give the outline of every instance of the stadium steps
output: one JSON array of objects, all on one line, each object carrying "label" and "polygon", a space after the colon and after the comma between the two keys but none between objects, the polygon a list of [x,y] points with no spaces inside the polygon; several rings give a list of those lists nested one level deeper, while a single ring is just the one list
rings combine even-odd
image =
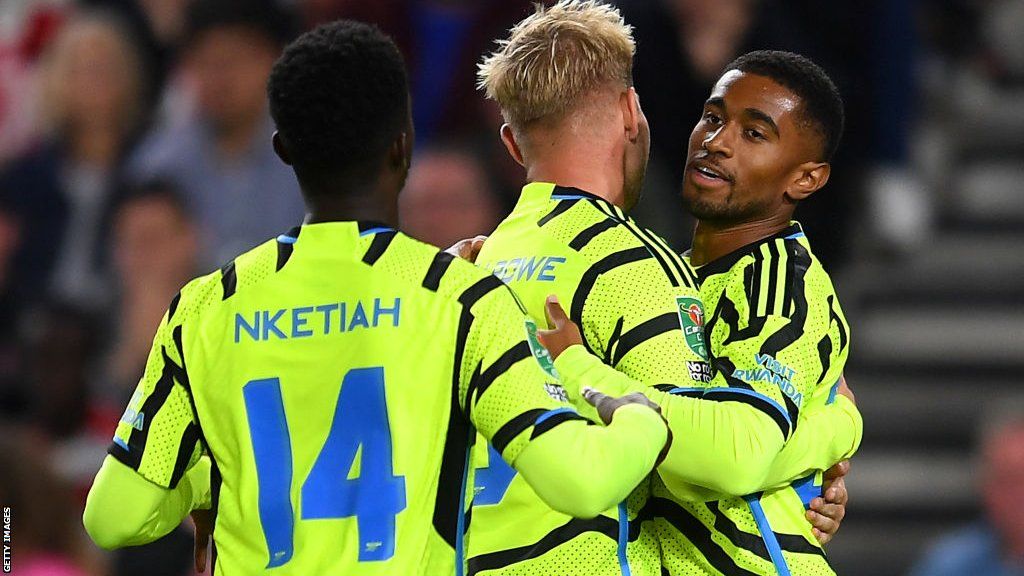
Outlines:
[{"label": "stadium steps", "polygon": [[839,537],[828,549],[834,567],[845,576],[903,576],[934,540],[979,518],[974,447],[984,415],[1005,405],[1024,403],[1024,389],[1019,385],[1024,371],[1024,170],[1001,170],[1005,167],[976,176],[972,170],[956,182],[957,197],[947,199],[938,233],[925,249],[902,260],[884,259],[868,253],[835,280],[851,323],[852,339],[847,375],[865,419],[865,438],[850,475],[851,506]]}]

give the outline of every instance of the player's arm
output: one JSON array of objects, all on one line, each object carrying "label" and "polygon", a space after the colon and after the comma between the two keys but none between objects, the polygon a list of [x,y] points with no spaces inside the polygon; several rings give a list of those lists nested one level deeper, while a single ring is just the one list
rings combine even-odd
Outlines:
[{"label": "player's arm", "polygon": [[108,455],[96,477],[89,493],[83,518],[84,527],[97,546],[107,549],[144,544],[157,540],[175,529],[192,510],[210,507],[210,460],[205,457],[189,470],[173,490],[152,483],[115,458]]},{"label": "player's arm", "polygon": [[[592,425],[568,404],[555,399],[545,388],[545,384],[557,384],[540,367],[528,340],[524,314],[506,287],[499,282],[472,307],[471,324],[464,348],[461,390],[462,406],[476,427],[511,466],[515,468],[540,497],[555,510],[577,517],[593,517],[622,501],[652,470],[667,441],[667,430],[661,417],[645,404],[627,404],[616,409],[608,427]],[[536,346],[538,356],[547,353]]]},{"label": "player's arm", "polygon": [[[566,351],[557,358],[556,366],[571,397],[583,383],[612,397],[641,390],[660,406],[674,436],[681,440],[673,444],[659,470],[665,480],[672,483],[680,493],[695,494],[694,485],[725,494],[742,495],[796,479],[798,474],[781,478],[773,474],[788,473],[840,455],[824,468],[853,452],[859,439],[860,419],[854,407],[845,404],[816,413],[811,426],[800,435],[792,450],[784,450],[789,429],[781,435],[778,421],[784,418],[770,398],[756,393],[706,394],[703,383],[693,381],[689,366],[700,359],[690,347],[678,325],[643,343],[634,343],[628,354],[604,354],[618,359],[617,366],[635,374],[645,371],[649,382],[667,391],[655,390],[627,375],[612,369],[580,346],[565,347],[578,343],[578,336],[558,343],[551,338],[558,331],[545,333],[545,342],[554,352]],[[647,302],[663,299],[665,309],[675,312],[675,297],[671,294],[648,294],[644,297]],[[555,324],[567,322],[560,307],[549,305]],[[643,367],[630,369],[628,364],[632,358],[648,358]],[[785,451],[788,465],[773,468],[773,461]],[[820,428],[836,432],[817,437],[813,436]],[[649,283],[653,287],[664,285],[663,281]]]},{"label": "player's arm", "polygon": [[186,387],[188,379],[182,358],[180,325],[172,307],[158,329],[145,371],[129,404],[116,429],[108,454],[89,492],[83,522],[91,538],[101,547],[113,548],[150,542],[166,534],[179,525],[192,509],[210,507],[209,460],[203,457],[190,393]]}]

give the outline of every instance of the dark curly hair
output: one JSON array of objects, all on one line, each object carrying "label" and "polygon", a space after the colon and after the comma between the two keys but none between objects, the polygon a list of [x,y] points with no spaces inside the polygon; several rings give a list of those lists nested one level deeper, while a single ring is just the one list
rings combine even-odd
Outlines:
[{"label": "dark curly hair", "polygon": [[320,26],[304,34],[288,46],[273,67],[268,84],[270,111],[281,139],[287,149],[296,168],[324,174],[349,174],[357,172],[382,155],[406,125],[409,113],[409,91],[404,61],[395,43],[375,26],[353,21],[341,20]]},{"label": "dark curly hair", "polygon": [[838,147],[844,128],[845,118],[842,98],[836,86],[824,70],[808,58],[791,52],[763,50],[744,54],[725,67],[723,73],[735,70],[767,77],[794,92],[802,100],[802,113],[812,126],[822,137],[822,155],[825,161],[830,161]]}]

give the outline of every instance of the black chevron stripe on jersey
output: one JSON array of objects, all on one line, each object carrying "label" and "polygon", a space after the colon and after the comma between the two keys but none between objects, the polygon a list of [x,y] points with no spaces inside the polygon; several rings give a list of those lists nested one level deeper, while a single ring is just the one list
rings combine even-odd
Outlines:
[{"label": "black chevron stripe on jersey", "polygon": [[436,501],[432,522],[439,535],[452,547],[456,546],[459,518],[464,512],[464,496],[462,484],[467,464],[466,452],[469,448],[472,426],[462,411],[462,399],[460,395],[461,372],[466,343],[473,321],[473,316],[465,306],[458,322],[453,360],[449,416],[437,486]]},{"label": "black chevron stripe on jersey", "polygon": [[[282,242],[280,236],[277,241],[277,250],[276,271],[280,271],[286,264],[291,257],[294,250],[294,241]],[[284,236],[288,238],[298,239],[302,229],[300,225],[289,230]]]},{"label": "black chevron stripe on jersey", "polygon": [[[129,449],[127,450],[115,443],[110,446],[108,453],[134,470],[138,470],[144,455],[150,427],[150,422],[148,419],[141,429],[133,428],[128,441]],[[138,412],[147,415],[156,414],[165,402],[173,389],[174,379],[170,368],[166,363],[162,373],[156,384],[153,392],[146,398]]]},{"label": "black chevron stripe on jersey", "polygon": [[530,437],[531,440],[535,439],[540,436],[561,424],[568,421],[584,421],[589,425],[594,423],[574,412],[562,412],[552,415],[539,424],[535,425]]},{"label": "black chevron stripe on jersey", "polygon": [[755,573],[740,567],[719,544],[713,540],[711,530],[698,519],[670,500],[654,497],[649,502],[656,516],[663,518],[679,531],[700,553],[712,568],[726,576],[760,576]]},{"label": "black chevron stripe on jersey", "polygon": [[602,359],[604,364],[612,365],[612,355],[622,335],[625,320],[623,316],[619,316],[613,328],[613,330],[608,340],[604,354]]},{"label": "black chevron stripe on jersey", "polygon": [[394,239],[397,233],[393,230],[386,230],[375,234],[370,245],[362,259],[364,263],[371,265],[375,264],[388,248]]},{"label": "black chevron stripe on jersey", "polygon": [[222,300],[226,300],[232,296],[235,292],[237,287],[237,277],[234,258],[221,268]]},{"label": "black chevron stripe on jersey", "polygon": [[616,221],[636,237],[663,269],[673,286],[681,286],[684,282],[682,270],[673,266],[670,260],[678,257],[673,254],[666,254],[663,249],[659,247],[633,222],[624,215],[617,207],[603,200],[591,200],[591,203],[608,217]]},{"label": "black chevron stripe on jersey", "polygon": [[617,225],[616,221],[609,219],[604,219],[589,226],[577,234],[569,244],[570,247],[577,251],[581,251],[592,240],[602,233],[613,228]]},{"label": "black chevron stripe on jersey", "polygon": [[537,221],[538,226],[542,227],[555,218],[571,209],[578,200],[576,199],[562,199],[564,200],[559,200],[555,207],[550,212]]},{"label": "black chevron stripe on jersey", "polygon": [[171,302],[168,309],[168,323],[172,319],[175,313],[180,302],[181,292],[179,291],[174,297]]},{"label": "black chevron stripe on jersey", "polygon": [[506,285],[494,275],[487,275],[478,280],[478,281],[462,292],[458,299],[465,309],[471,310],[478,301],[491,292],[498,289],[507,289]]},{"label": "black chevron stripe on jersey", "polygon": [[199,428],[193,421],[186,426],[179,444],[174,466],[170,480],[169,485],[171,489],[176,488],[178,483],[183,476],[190,461],[194,453],[200,437]]},{"label": "black chevron stripe on jersey", "polygon": [[822,368],[821,373],[816,383],[821,385],[831,365],[832,342],[829,334],[825,334],[819,342],[817,346],[818,353]]},{"label": "black chevron stripe on jersey", "polygon": [[[715,517],[714,528],[729,540],[735,546],[748,551],[767,561],[772,561],[762,536],[741,530],[736,524],[721,508],[721,501],[712,503],[707,501],[703,504]],[[785,534],[773,531],[775,537],[783,551],[802,554],[812,554],[825,557],[824,551],[819,547],[812,545],[799,535]]]},{"label": "black chevron stripe on jersey", "polygon": [[680,328],[678,314],[673,312],[654,317],[640,324],[621,335],[617,342],[610,366],[617,366],[626,355],[637,346],[655,337],[673,330],[677,330]]},{"label": "black chevron stripe on jersey", "polygon": [[422,283],[423,287],[435,292],[438,290],[442,278],[455,258],[453,255],[443,251],[439,251],[434,257],[430,265]]},{"label": "black chevron stripe on jersey", "polygon": [[491,444],[497,452],[503,453],[508,444],[524,431],[533,426],[537,419],[547,411],[543,409],[530,409],[518,415],[504,424],[491,438]]},{"label": "black chevron stripe on jersey", "polygon": [[[599,516],[592,519],[573,518],[564,524],[556,528],[532,544],[468,558],[468,575],[472,575],[491,570],[497,570],[538,557],[587,532],[602,534],[614,541],[618,539],[619,525],[617,521],[605,516]],[[630,522],[628,540],[633,543],[639,536],[641,522],[638,518]]]},{"label": "black chevron stripe on jersey", "polygon": [[[649,251],[642,247],[638,247],[612,253],[595,263],[583,274],[572,299],[570,311],[570,318],[578,325],[582,325],[582,314],[585,303],[599,276],[620,266],[639,261],[651,257]],[[591,345],[584,336],[584,346],[593,354],[599,356]]]},{"label": "black chevron stripe on jersey", "polygon": [[494,382],[520,361],[525,359],[532,358],[532,353],[526,340],[522,340],[504,353],[490,366],[483,371],[480,376],[476,392],[477,400],[481,397]]},{"label": "black chevron stripe on jersey", "polygon": [[836,299],[834,295],[830,295],[828,299],[830,315],[830,319],[836,322],[839,330],[839,349],[842,350],[847,346],[848,340],[848,327],[836,310]]}]

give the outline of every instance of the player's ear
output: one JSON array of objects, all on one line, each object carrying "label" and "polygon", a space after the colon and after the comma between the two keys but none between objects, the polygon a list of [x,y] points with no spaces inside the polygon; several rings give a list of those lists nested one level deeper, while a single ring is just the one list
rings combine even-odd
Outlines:
[{"label": "player's ear", "polygon": [[807,162],[799,166],[796,171],[796,177],[786,191],[786,196],[795,203],[805,199],[825,185],[829,179],[830,173],[830,164],[822,162]]},{"label": "player's ear", "polygon": [[500,132],[500,136],[502,141],[511,157],[521,166],[525,167],[524,157],[511,127],[508,123],[504,123],[501,127]]},{"label": "player's ear", "polygon": [[292,162],[279,134],[279,132],[275,131],[272,137],[272,142],[273,148],[277,156],[287,165],[291,166]]},{"label": "player's ear", "polygon": [[633,87],[629,87],[625,92],[621,93],[619,101],[623,119],[623,124],[626,137],[630,142],[634,142],[639,137],[641,113],[638,94]]},{"label": "player's ear", "polygon": [[399,133],[392,143],[389,152],[389,159],[392,165],[407,171],[411,165],[413,142],[414,137],[408,132],[403,131]]}]

